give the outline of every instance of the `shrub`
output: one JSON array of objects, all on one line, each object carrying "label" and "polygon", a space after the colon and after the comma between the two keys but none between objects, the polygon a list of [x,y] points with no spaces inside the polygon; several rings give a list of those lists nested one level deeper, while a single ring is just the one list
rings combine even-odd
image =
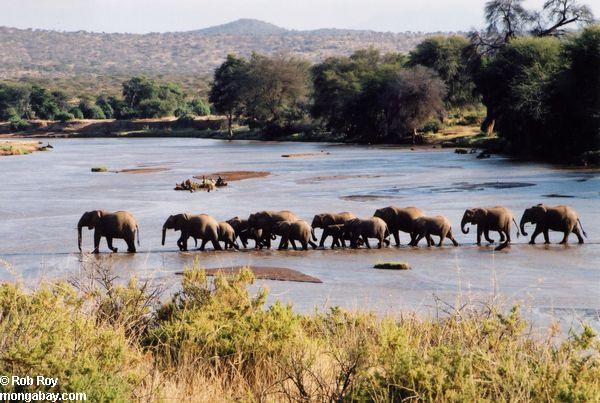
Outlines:
[{"label": "shrub", "polygon": [[14,116],[9,119],[10,129],[13,131],[22,131],[26,130],[29,126],[27,121],[24,120],[17,116]]},{"label": "shrub", "polygon": [[437,120],[430,120],[422,129],[422,131],[428,133],[437,133],[441,130],[442,126],[440,122]]},{"label": "shrub", "polygon": [[55,117],[56,120],[63,122],[69,121],[74,119],[74,115],[68,112],[60,111]]},{"label": "shrub", "polygon": [[210,105],[205,99],[200,98],[196,98],[191,101],[190,101],[188,105],[192,113],[193,113],[197,116],[207,116],[211,114],[211,110]]},{"label": "shrub", "polygon": [[104,166],[99,166],[97,167],[93,167],[91,168],[91,172],[99,173],[100,172],[108,172],[108,167]]},{"label": "shrub", "polygon": [[79,107],[71,107],[68,112],[73,115],[74,119],[84,119],[84,117],[83,113]]}]

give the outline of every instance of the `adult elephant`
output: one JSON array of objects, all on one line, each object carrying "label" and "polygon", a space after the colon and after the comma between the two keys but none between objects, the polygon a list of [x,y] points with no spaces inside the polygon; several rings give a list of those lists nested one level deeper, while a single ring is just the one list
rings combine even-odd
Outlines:
[{"label": "adult elephant", "polygon": [[295,243],[297,240],[301,245],[303,250],[308,250],[308,245],[312,246],[314,250],[317,248],[317,244],[313,242],[317,240],[312,227],[304,220],[299,220],[295,221],[280,221],[273,225],[273,234],[281,236],[279,248],[281,250],[287,249],[290,242],[294,250],[298,250]]},{"label": "adult elephant", "polygon": [[504,207],[499,206],[488,208],[472,208],[465,211],[461,221],[461,229],[464,234],[469,234],[469,228],[464,228],[468,224],[477,225],[477,245],[481,244],[482,233],[489,244],[495,241],[488,236],[490,231],[498,232],[500,236],[500,243],[504,242],[508,245],[511,241],[511,229],[513,222],[517,228],[517,236],[519,236],[518,226],[511,211]]},{"label": "adult elephant", "polygon": [[378,248],[382,249],[384,241],[389,246],[389,231],[386,223],[380,218],[376,217],[372,217],[367,219],[360,219],[358,218],[347,221],[344,225],[344,233],[350,237],[351,247],[354,248],[358,248],[360,239],[370,250],[369,238],[374,238],[378,240]]},{"label": "adult elephant", "polygon": [[[341,225],[345,224],[349,220],[357,218],[355,215],[349,212],[343,212],[339,213],[324,213],[315,215],[312,221],[311,227],[314,229],[319,228],[324,230],[319,243],[319,247],[323,247],[325,241],[327,237],[326,233],[325,228],[332,225]],[[342,243],[344,242],[342,238]]]},{"label": "adult elephant", "polygon": [[119,248],[113,247],[113,239],[123,239],[127,244],[129,253],[136,253],[135,240],[135,236],[137,232],[138,244],[139,247],[139,229],[137,221],[131,213],[125,211],[109,212],[102,210],[94,210],[83,213],[77,225],[78,235],[78,246],[80,253],[82,249],[82,228],[87,226],[89,230],[94,229],[94,248],[93,253],[99,253],[99,245],[102,237],[106,238],[109,249],[113,252],[117,252]]},{"label": "adult elephant", "polygon": [[429,217],[425,216],[415,219],[415,230],[416,236],[411,245],[416,247],[422,238],[426,239],[428,247],[433,245],[432,235],[440,238],[437,246],[441,247],[446,237],[450,239],[455,247],[460,245],[458,243],[452,235],[451,223],[446,217],[442,216]]},{"label": "adult elephant", "polygon": [[182,214],[170,215],[163,225],[162,234],[162,245],[165,246],[166,230],[171,229],[182,232],[177,242],[178,247],[182,251],[187,251],[187,242],[190,237],[203,240],[199,250],[204,250],[207,242],[211,242],[215,250],[220,250],[222,249],[219,243],[219,223],[211,216],[204,214],[196,215]]},{"label": "adult elephant", "polygon": [[411,207],[401,208],[393,206],[388,206],[390,207],[381,208],[375,211],[374,216],[383,219],[386,223],[390,232],[394,237],[397,246],[400,246],[400,239],[399,232],[402,231],[410,234],[411,239],[410,243],[412,243],[414,239],[414,224],[416,219],[424,215],[423,211],[415,207]]},{"label": "adult elephant", "polygon": [[[273,226],[277,223],[283,221],[290,221],[294,222],[299,220],[299,217],[289,211],[262,211],[250,215],[248,219],[248,225],[259,243],[259,247],[262,249],[263,245],[270,249],[273,232]],[[259,232],[258,231],[262,232],[261,237],[258,236]]]},{"label": "adult elephant", "polygon": [[527,234],[524,228],[526,223],[536,224],[536,227],[529,243],[534,244],[537,236],[541,233],[543,233],[546,245],[550,243],[549,238],[549,230],[563,232],[564,236],[560,244],[566,244],[570,233],[574,233],[577,237],[580,244],[584,243],[582,235],[588,237],[582,226],[578,213],[572,208],[568,206],[547,206],[543,204],[539,204],[525,210],[521,219],[520,224],[521,231],[525,237]]}]

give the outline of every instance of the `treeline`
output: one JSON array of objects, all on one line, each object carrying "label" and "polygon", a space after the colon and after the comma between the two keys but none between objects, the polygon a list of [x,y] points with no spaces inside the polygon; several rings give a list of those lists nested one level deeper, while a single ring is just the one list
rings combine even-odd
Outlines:
[{"label": "treeline", "polygon": [[134,77],[122,83],[122,97],[103,95],[92,97],[83,94],[74,100],[66,93],[59,90],[51,91],[36,85],[0,83],[0,120],[9,121],[17,128],[27,123],[23,120],[37,119],[67,121],[74,119],[114,119],[158,118],[170,116],[205,116],[211,113],[210,106],[206,100],[199,97],[189,99],[179,85],[171,83],[159,84],[154,80],[144,77]]}]

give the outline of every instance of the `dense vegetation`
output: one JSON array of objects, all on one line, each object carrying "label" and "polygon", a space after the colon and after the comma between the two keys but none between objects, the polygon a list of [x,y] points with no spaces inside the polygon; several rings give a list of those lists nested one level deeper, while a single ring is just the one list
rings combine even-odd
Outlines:
[{"label": "dense vegetation", "polygon": [[[59,384],[49,392],[85,392],[89,401],[176,400],[219,401],[404,401],[598,401],[600,397],[600,343],[592,330],[584,325],[581,331],[564,334],[554,325],[546,335],[533,335],[516,308],[503,313],[492,307],[466,306],[440,314],[440,318],[422,319],[408,314],[399,319],[381,318],[369,313],[349,313],[337,308],[306,315],[295,312],[291,306],[276,302],[265,306],[266,290],[250,295],[246,289],[253,281],[252,273],[246,270],[233,277],[217,277],[211,282],[197,266],[184,271],[181,291],[165,303],[155,288],[134,279],[120,285],[111,269],[85,266],[87,275],[72,281],[75,286],[63,283],[44,286],[31,293],[14,284],[1,284],[0,292],[0,374],[41,375],[58,378]],[[40,390],[40,386],[19,386],[19,391],[27,391]],[[0,391],[13,391],[10,386],[0,386]]]},{"label": "dense vegetation", "polygon": [[[481,124],[477,115],[469,114],[484,104],[487,114],[481,129],[488,134],[496,131],[505,150],[518,155],[570,162],[598,162],[600,155],[600,27],[594,24],[590,9],[574,0],[548,0],[540,11],[528,11],[521,0],[492,0],[486,3],[485,12],[488,24],[485,30],[471,33],[469,38],[458,36],[432,36],[422,41],[408,54],[393,52],[384,53],[374,48],[358,50],[349,56],[333,56],[313,65],[303,58],[253,53],[248,57],[232,54],[216,69],[207,96],[213,111],[227,117],[229,137],[233,136],[233,126],[240,123],[271,137],[283,136],[300,132],[310,133],[312,139],[331,138],[367,143],[396,142],[419,142],[423,132],[434,132],[454,117],[467,124]],[[175,115],[184,123],[198,115],[208,115],[212,109],[202,96],[188,96],[179,85],[138,76],[123,82],[121,95],[101,94],[96,97],[52,91],[36,85],[0,83],[0,120],[9,120],[16,131],[26,126],[23,120],[33,118],[67,120],[78,118],[103,119],[157,118]],[[585,26],[576,32],[566,32],[570,26]]]}]

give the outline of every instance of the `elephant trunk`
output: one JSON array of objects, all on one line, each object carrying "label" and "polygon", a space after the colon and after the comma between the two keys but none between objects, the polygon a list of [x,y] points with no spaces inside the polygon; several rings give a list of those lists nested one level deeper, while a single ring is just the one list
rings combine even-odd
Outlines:
[{"label": "elephant trunk", "polygon": [[469,223],[468,222],[466,218],[464,216],[461,222],[461,229],[463,233],[464,234],[468,234],[470,230],[467,226],[465,229],[465,225]]},{"label": "elephant trunk", "polygon": [[527,236],[528,235],[526,231],[524,226],[527,221],[525,216],[523,216],[520,222],[520,229],[523,236]]},{"label": "elephant trunk", "polygon": [[78,248],[81,253],[82,249],[82,225],[78,225],[77,229],[78,233]]},{"label": "elephant trunk", "polygon": [[166,233],[167,228],[164,226],[163,225],[162,234],[162,243],[163,247],[165,245]]}]

